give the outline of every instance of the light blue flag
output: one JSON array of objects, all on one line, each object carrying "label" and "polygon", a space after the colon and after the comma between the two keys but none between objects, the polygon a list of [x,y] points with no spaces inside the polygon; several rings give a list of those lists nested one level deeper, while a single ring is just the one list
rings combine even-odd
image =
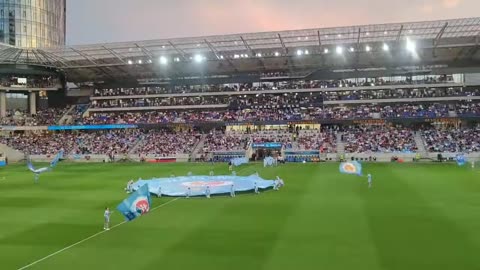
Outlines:
[{"label": "light blue flag", "polygon": [[151,198],[147,183],[146,185],[141,186],[137,191],[130,195],[130,196],[117,206],[117,208],[125,217],[128,222],[136,218],[149,212],[151,207]]},{"label": "light blue flag", "polygon": [[57,163],[59,162],[62,157],[63,159],[64,151],[62,150],[60,150],[60,152],[56,154],[56,156],[54,158],[50,163],[50,167],[52,168],[56,167]]},{"label": "light blue flag", "polygon": [[233,166],[239,166],[245,164],[249,163],[248,162],[248,158],[244,157],[234,158],[230,160],[232,161],[230,161]]},{"label": "light blue flag", "polygon": [[353,174],[361,176],[362,174],[362,166],[359,162],[355,161],[350,161],[352,162],[342,162],[339,167],[340,173],[351,174]]},{"label": "light blue flag", "polygon": [[27,162],[27,166],[29,170],[35,174],[39,174],[47,172],[51,170],[51,168],[49,167],[35,168],[31,162],[31,160],[28,160]]},{"label": "light blue flag", "polygon": [[465,165],[467,161],[465,156],[464,154],[460,154],[456,156],[456,161],[458,166],[463,166]]}]

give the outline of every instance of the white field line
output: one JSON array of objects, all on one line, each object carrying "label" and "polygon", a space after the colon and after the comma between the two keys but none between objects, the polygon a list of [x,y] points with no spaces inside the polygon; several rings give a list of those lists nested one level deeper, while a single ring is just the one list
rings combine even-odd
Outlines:
[{"label": "white field line", "polygon": [[[65,251],[71,248],[89,240],[102,234],[108,231],[104,230],[103,230],[86,238],[71,245],[61,249],[51,254],[44,257],[18,269],[19,270],[23,270],[28,268],[36,264]],[[151,209],[150,212],[151,212],[159,208],[167,205],[181,198],[176,198],[171,200],[170,200],[158,206]],[[113,229],[121,225],[126,223],[126,221],[124,221],[111,227],[111,229]]]}]

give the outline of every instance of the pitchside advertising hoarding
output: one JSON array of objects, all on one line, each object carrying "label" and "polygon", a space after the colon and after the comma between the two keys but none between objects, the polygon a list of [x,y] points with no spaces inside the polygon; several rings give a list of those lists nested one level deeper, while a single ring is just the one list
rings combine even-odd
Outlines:
[{"label": "pitchside advertising hoarding", "polygon": [[276,142],[267,142],[265,143],[253,143],[252,147],[255,148],[282,148],[282,143]]}]

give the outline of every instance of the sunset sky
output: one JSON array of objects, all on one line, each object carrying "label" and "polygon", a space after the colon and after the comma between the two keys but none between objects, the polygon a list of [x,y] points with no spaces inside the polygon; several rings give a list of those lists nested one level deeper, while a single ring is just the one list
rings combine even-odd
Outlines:
[{"label": "sunset sky", "polygon": [[328,0],[165,0],[67,0],[67,44],[81,44],[166,38],[280,30],[382,23],[470,17],[480,16],[480,0]]}]

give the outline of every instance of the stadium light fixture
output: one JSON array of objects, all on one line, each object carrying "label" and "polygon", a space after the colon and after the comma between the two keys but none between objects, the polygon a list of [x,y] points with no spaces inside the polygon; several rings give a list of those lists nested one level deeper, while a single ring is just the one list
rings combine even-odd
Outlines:
[{"label": "stadium light fixture", "polygon": [[176,62],[180,62],[180,58],[179,57],[175,57],[174,60]]},{"label": "stadium light fixture", "polygon": [[276,57],[280,56],[280,53],[279,52],[275,52],[274,54]]},{"label": "stadium light fixture", "polygon": [[355,50],[355,48],[354,47],[350,47],[349,50],[350,52],[354,52]]},{"label": "stadium light fixture", "polygon": [[222,55],[219,56],[220,59],[224,59],[224,56]]},{"label": "stadium light fixture", "polygon": [[136,61],[139,63],[137,64],[142,64],[144,62],[141,60]]},{"label": "stadium light fixture", "polygon": [[372,48],[368,45],[366,45],[365,50],[368,52],[370,52]]},{"label": "stadium light fixture", "polygon": [[152,62],[152,60],[150,59],[147,61],[150,65]]},{"label": "stadium light fixture", "polygon": [[328,54],[329,53],[329,49],[328,48],[324,48],[324,54]]},{"label": "stadium light fixture", "polygon": [[132,60],[128,60],[127,62],[130,66],[131,64],[132,66],[133,62]]},{"label": "stadium light fixture", "polygon": [[383,46],[383,50],[385,51],[389,51],[389,45],[386,43],[384,43]]},{"label": "stadium light fixture", "polygon": [[261,53],[257,53],[256,56],[258,57],[262,57],[262,54]]},{"label": "stadium light fixture", "polygon": [[336,53],[340,55],[343,53],[343,47],[339,46],[337,46],[336,49]]},{"label": "stadium light fixture", "polygon": [[299,56],[303,55],[303,51],[301,50],[297,50],[296,52],[297,56]]},{"label": "stadium light fixture", "polygon": [[205,59],[204,56],[200,55],[201,54],[196,54],[194,57],[194,61],[198,63],[200,63]]},{"label": "stadium light fixture", "polygon": [[305,55],[309,55],[309,51],[307,50],[305,50],[304,53]]},{"label": "stadium light fixture", "polygon": [[236,59],[240,58],[240,55],[236,54],[234,54],[233,58]]},{"label": "stadium light fixture", "polygon": [[244,54],[244,58],[249,58],[249,55],[248,54]]},{"label": "stadium light fixture", "polygon": [[160,60],[160,64],[165,65],[168,63],[168,59],[164,56],[161,56],[159,62]]},{"label": "stadium light fixture", "polygon": [[416,46],[415,42],[411,40],[408,37],[406,43],[406,48],[408,52],[414,53],[416,50]]}]

